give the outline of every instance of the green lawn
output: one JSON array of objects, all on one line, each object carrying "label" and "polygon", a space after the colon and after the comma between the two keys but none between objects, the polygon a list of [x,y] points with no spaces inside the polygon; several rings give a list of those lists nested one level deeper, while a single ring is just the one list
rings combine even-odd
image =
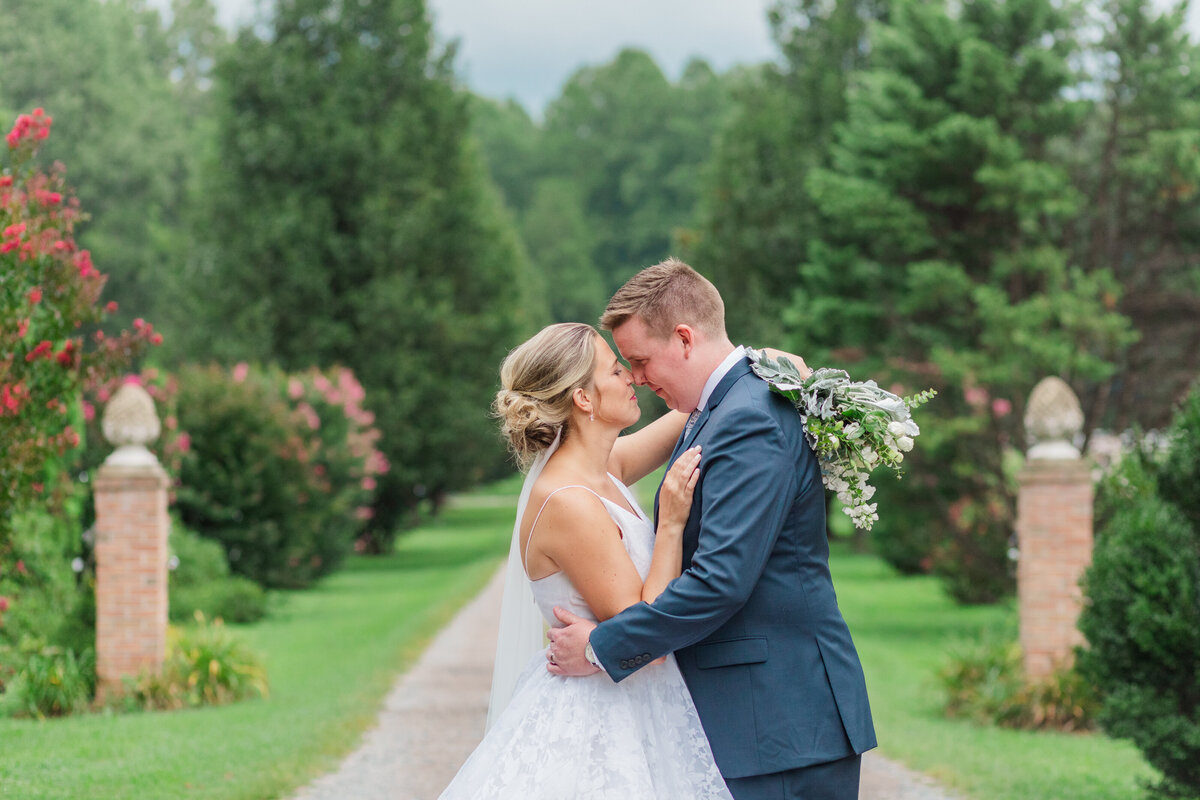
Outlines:
[{"label": "green lawn", "polygon": [[265,659],[272,691],[269,699],[194,711],[122,715],[87,715],[43,722],[0,719],[0,797],[21,799],[212,798],[278,798],[335,766],[373,721],[381,701],[398,673],[413,661],[434,633],[485,583],[506,551],[511,531],[511,503],[484,503],[449,511],[436,522],[402,538],[397,553],[385,558],[352,558],[345,568],[310,591],[288,593],[272,617],[239,631]]},{"label": "green lawn", "polygon": [[947,648],[986,631],[1011,626],[1015,611],[1012,605],[1000,607],[958,607],[948,600],[934,578],[901,578],[876,557],[837,552],[831,564],[841,606],[863,660],[881,753],[934,776],[949,788],[975,800],[1126,800],[1139,797],[1138,780],[1154,777],[1134,746],[1095,734],[1036,733],[982,727],[966,721],[944,719],[935,674],[945,662]]}]

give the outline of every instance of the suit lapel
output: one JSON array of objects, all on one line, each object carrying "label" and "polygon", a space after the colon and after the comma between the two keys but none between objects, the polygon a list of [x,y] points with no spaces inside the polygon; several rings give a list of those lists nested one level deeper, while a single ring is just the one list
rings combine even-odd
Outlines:
[{"label": "suit lapel", "polygon": [[[728,392],[738,380],[751,372],[751,368],[748,359],[744,358],[734,365],[719,382],[710,395],[705,406],[690,431],[686,431],[681,435],[667,464],[668,469],[682,452],[691,446],[710,417]],[[658,514],[660,484],[659,490],[656,490],[654,505],[654,519],[657,526]]]}]

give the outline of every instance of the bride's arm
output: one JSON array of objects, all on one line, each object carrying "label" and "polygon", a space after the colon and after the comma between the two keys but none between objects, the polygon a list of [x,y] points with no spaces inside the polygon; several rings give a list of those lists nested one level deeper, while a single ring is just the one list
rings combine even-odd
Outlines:
[{"label": "bride's arm", "polygon": [[666,476],[660,504],[659,523],[650,567],[645,583],[641,580],[620,540],[620,532],[602,504],[587,492],[559,492],[547,503],[537,529],[538,549],[563,570],[599,620],[604,620],[639,602],[652,602],[682,570],[682,533],[689,514],[693,490],[698,479],[700,452],[695,447],[681,455]]},{"label": "bride's arm", "polygon": [[631,486],[666,462],[684,428],[688,415],[677,411],[669,412],[636,432],[618,437],[610,455],[608,470],[627,486]]}]

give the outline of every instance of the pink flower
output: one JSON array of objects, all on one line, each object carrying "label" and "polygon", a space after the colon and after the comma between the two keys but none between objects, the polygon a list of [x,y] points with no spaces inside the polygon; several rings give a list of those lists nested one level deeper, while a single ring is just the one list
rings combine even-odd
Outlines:
[{"label": "pink flower", "polygon": [[999,418],[1002,418],[1008,415],[1012,410],[1012,403],[1008,399],[1000,398],[995,398],[992,403],[992,411],[995,416]]},{"label": "pink flower", "polygon": [[28,300],[31,305],[36,305],[42,300],[43,294],[40,287],[35,287],[28,292]]},{"label": "pink flower", "polygon": [[118,309],[118,303],[115,301],[110,301],[106,304],[105,309],[107,313],[115,313]]},{"label": "pink flower", "polygon": [[248,375],[248,364],[245,362],[240,362],[235,365],[232,371],[233,380],[237,383],[241,383],[245,381]]},{"label": "pink flower", "polygon": [[293,377],[288,380],[287,390],[289,397],[293,400],[298,400],[304,395],[304,388],[302,382],[297,378]]},{"label": "pink flower", "polygon": [[368,507],[358,507],[355,511],[355,517],[360,520],[369,520],[373,518],[374,512],[372,508]]},{"label": "pink flower", "polygon": [[176,445],[182,454],[190,451],[190,436],[186,433],[181,433],[176,441]]},{"label": "pink flower", "polygon": [[971,387],[964,390],[964,398],[969,405],[978,407],[986,405],[989,399],[989,395],[986,389],[979,387]]},{"label": "pink flower", "polygon": [[361,484],[362,489],[366,491],[375,491],[378,482],[372,477],[369,476],[362,479]]},{"label": "pink flower", "polygon": [[123,384],[130,384],[140,386],[144,386],[144,382],[141,376],[132,374],[124,377],[122,381]]},{"label": "pink flower", "polygon": [[82,408],[85,421],[90,422],[94,420],[95,416],[95,406],[88,401],[84,400],[82,404]]},{"label": "pink flower", "polygon": [[7,611],[10,605],[10,602],[8,598],[0,595],[0,613]]},{"label": "pink flower", "polygon": [[31,351],[27,354],[25,360],[31,362],[42,356],[50,357],[49,355],[52,349],[52,343],[47,340],[43,340]]},{"label": "pink flower", "polygon": [[26,334],[29,328],[30,323],[29,319],[21,319],[18,324],[18,338],[23,338]]},{"label": "pink flower", "polygon": [[303,417],[311,430],[318,430],[320,426],[320,420],[314,408],[309,403],[301,403],[297,406],[297,410]]}]

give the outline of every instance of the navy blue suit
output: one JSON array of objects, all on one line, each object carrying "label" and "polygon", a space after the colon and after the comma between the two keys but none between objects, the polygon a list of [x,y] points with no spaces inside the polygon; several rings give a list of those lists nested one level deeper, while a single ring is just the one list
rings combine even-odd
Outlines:
[{"label": "navy blue suit", "polygon": [[594,652],[617,682],[656,657],[674,651],[698,710],[718,765],[738,799],[768,795],[751,788],[739,793],[739,778],[748,786],[773,773],[789,773],[788,786],[801,786],[808,768],[829,782],[829,761],[853,764],[853,787],[824,787],[820,797],[857,796],[857,755],[876,745],[862,669],[848,629],[839,610],[829,570],[823,488],[817,459],[804,439],[800,418],[793,406],[752,373],[748,361],[742,359],[718,383],[690,432],[681,437],[674,456],[696,443],[702,445],[701,472],[683,539],[683,573],[652,604],[640,603],[601,624],[590,634]]}]

